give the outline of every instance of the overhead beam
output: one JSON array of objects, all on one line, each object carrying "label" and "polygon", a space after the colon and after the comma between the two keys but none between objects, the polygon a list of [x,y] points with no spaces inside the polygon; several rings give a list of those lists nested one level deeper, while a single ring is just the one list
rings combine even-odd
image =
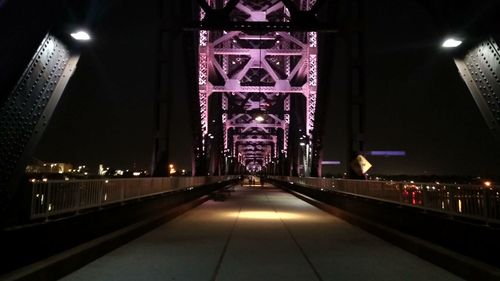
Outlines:
[{"label": "overhead beam", "polygon": [[233,22],[229,21],[217,22],[200,21],[186,25],[184,29],[189,31],[194,30],[211,30],[216,31],[220,30],[233,31],[254,32],[258,32],[263,30],[270,31],[297,32],[305,32],[309,31],[338,33],[338,28],[327,23],[309,22]]}]

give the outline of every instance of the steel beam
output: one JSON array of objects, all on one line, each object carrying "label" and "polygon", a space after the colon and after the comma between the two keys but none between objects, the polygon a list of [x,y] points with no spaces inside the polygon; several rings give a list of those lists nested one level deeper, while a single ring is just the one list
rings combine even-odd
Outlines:
[{"label": "steel beam", "polygon": [[468,50],[464,55],[460,55],[455,58],[455,62],[463,80],[466,84],[484,119],[488,127],[495,137],[500,140],[500,50],[498,45],[493,38],[488,38],[483,40]]},{"label": "steel beam", "polygon": [[[346,37],[348,56],[347,101],[347,131],[348,141],[347,162],[346,160],[348,174],[349,178],[364,179],[364,175],[360,175],[351,167],[350,163],[355,160],[358,154],[365,150],[365,124],[366,114],[365,93],[364,60],[364,35],[362,29],[352,30]],[[350,2],[350,13],[352,22],[362,22],[364,13],[364,0],[356,0]]]},{"label": "steel beam", "polygon": [[[279,1],[256,2],[246,1],[233,2],[234,8],[248,16],[244,27],[236,29],[226,28],[210,28],[228,22],[231,14],[227,5],[223,8],[222,3],[209,0],[200,15],[200,22],[212,27],[199,30],[199,93],[202,136],[210,135],[211,140],[220,133],[212,130],[209,124],[208,112],[214,112],[209,107],[218,106],[208,102],[213,93],[224,93],[221,108],[223,127],[222,132],[225,151],[229,149],[234,157],[238,152],[238,161],[243,164],[249,155],[235,147],[236,142],[252,146],[265,142],[272,142],[272,151],[257,159],[259,163],[266,163],[282,154],[287,158],[288,142],[288,130],[290,126],[290,93],[298,93],[305,97],[304,112],[306,112],[304,132],[310,138],[314,127],[317,85],[317,47],[316,32],[292,33],[283,29],[272,31],[278,26],[300,24],[307,29],[307,25],[317,25],[313,12],[307,12],[314,4],[315,0],[302,0],[299,8],[292,13],[292,17],[288,14],[289,4]],[[255,134],[263,134],[259,141],[254,138],[238,140],[240,134]],[[249,32],[248,27],[267,25],[258,32]],[[205,142],[203,150],[209,155],[213,155]],[[296,20],[310,17],[314,20],[306,21]],[[261,120],[255,119],[260,114]],[[280,143],[278,149],[278,134]],[[276,23],[273,18],[278,18]]]},{"label": "steel beam", "polygon": [[41,137],[71,76],[76,68],[80,53],[79,48],[67,39],[65,35],[49,33],[45,37],[13,90],[0,109],[0,208],[6,208],[15,192],[23,177],[26,165],[28,164]]},{"label": "steel beam", "polygon": [[215,31],[220,30],[233,31],[254,32],[258,32],[263,30],[270,31],[297,32],[306,32],[311,31],[337,33],[339,28],[324,23],[314,22],[271,22],[233,22],[229,21],[221,22],[211,22],[201,21],[185,25],[185,30],[208,30]]}]

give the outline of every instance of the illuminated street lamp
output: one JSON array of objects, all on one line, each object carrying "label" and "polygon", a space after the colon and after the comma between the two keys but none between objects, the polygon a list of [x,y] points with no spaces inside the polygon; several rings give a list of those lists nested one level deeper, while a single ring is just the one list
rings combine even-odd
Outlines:
[{"label": "illuminated street lamp", "polygon": [[176,170],[173,164],[169,164],[169,174],[171,175],[176,173]]},{"label": "illuminated street lamp", "polygon": [[489,188],[490,186],[491,188],[491,182],[490,181],[486,181],[485,180],[484,185]]},{"label": "illuminated street lamp", "polygon": [[450,37],[451,38],[447,38],[444,42],[443,40],[442,47],[445,48],[453,48],[457,47],[462,44],[462,41],[458,39]]},{"label": "illuminated street lamp", "polygon": [[91,40],[89,33],[83,30],[79,30],[70,34],[72,38],[73,38],[78,41],[87,41]]},{"label": "illuminated street lamp", "polygon": [[261,115],[259,115],[255,117],[255,121],[260,122],[264,121],[264,117]]}]

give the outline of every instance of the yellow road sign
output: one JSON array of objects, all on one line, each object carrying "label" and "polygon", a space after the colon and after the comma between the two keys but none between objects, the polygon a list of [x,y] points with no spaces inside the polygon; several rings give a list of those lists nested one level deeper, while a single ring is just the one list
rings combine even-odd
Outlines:
[{"label": "yellow road sign", "polygon": [[372,166],[372,165],[364,156],[360,155],[359,155],[351,162],[351,166],[354,171],[359,175],[361,176],[365,174]]}]

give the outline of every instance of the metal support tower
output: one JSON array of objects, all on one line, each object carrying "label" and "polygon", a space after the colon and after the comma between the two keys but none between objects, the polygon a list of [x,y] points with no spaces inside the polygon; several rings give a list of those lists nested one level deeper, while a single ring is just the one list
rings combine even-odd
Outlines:
[{"label": "metal support tower", "polygon": [[364,0],[352,0],[348,5],[348,9],[350,17],[347,18],[349,22],[348,25],[352,27],[350,31],[345,36],[348,54],[347,93],[347,125],[348,147],[346,163],[349,177],[352,178],[365,178],[356,173],[350,163],[355,160],[357,156],[365,150],[365,133],[366,111],[365,88],[364,65],[364,39],[362,27],[360,26],[363,21],[364,7]]},{"label": "metal support tower", "polygon": [[[178,116],[172,116],[172,108],[176,106],[174,98],[187,98],[191,117],[197,115],[198,99],[195,95],[197,88],[192,82],[197,78],[197,72],[193,66],[197,64],[194,54],[197,50],[196,37],[192,32],[185,32],[185,19],[194,18],[198,8],[191,1],[177,0],[158,0],[158,19],[157,24],[158,28],[157,45],[156,110],[156,131],[152,165],[153,175],[158,176],[166,176],[170,159],[169,151],[175,148],[175,143],[171,143],[172,135],[176,132],[171,132],[171,124]],[[192,158],[192,175],[202,172],[205,167],[198,165],[204,161],[199,161],[200,156],[196,153],[194,148]],[[189,122],[194,133],[199,131],[199,122],[194,117],[189,120],[185,120],[187,127]],[[193,137],[193,147],[198,147],[201,142],[199,134],[195,133]]]},{"label": "metal support tower", "polygon": [[462,78],[466,84],[476,103],[490,130],[497,139],[500,140],[500,49],[498,45],[492,37],[483,39],[461,54],[458,54],[455,58],[455,62]]},{"label": "metal support tower", "polygon": [[25,168],[29,163],[36,147],[77,64],[80,52],[78,47],[67,37],[70,35],[51,32],[45,36],[15,87],[0,106],[0,211],[4,211],[9,205],[24,177]]},{"label": "metal support tower", "polygon": [[[200,2],[199,63],[198,80],[202,143],[198,148],[199,154],[208,156],[210,165],[209,173],[213,174],[221,171],[219,163],[224,163],[224,172],[236,172],[240,166],[250,173],[268,171],[273,167],[290,163],[289,159],[294,153],[301,175],[310,175],[313,135],[316,107],[317,79],[317,34],[313,31],[305,31],[313,25],[306,25],[306,30],[294,31],[301,19],[310,18],[312,24],[317,22],[313,14],[318,7],[314,0],[288,1],[267,0],[261,1],[240,0]],[[290,127],[297,125],[291,123],[290,115],[301,113],[291,112],[290,103],[296,94],[302,95],[304,111],[302,135],[297,134],[298,139],[290,140]],[[304,145],[294,151],[290,151],[290,144],[301,141]],[[221,110],[210,109],[215,106]]]}]

